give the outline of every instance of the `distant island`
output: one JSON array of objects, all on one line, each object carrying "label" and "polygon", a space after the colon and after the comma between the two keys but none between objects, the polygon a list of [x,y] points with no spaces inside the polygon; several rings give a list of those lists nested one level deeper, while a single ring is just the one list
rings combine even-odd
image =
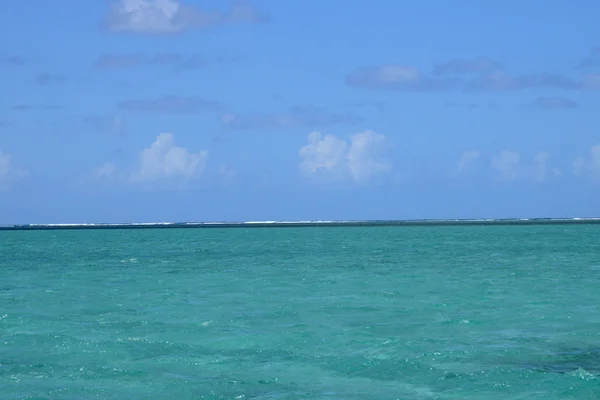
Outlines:
[{"label": "distant island", "polygon": [[54,230],[77,229],[147,229],[170,228],[221,228],[282,227],[332,227],[405,226],[449,226],[472,225],[531,225],[554,224],[600,224],[600,217],[592,218],[517,218],[495,219],[448,219],[402,220],[376,220],[354,221],[256,221],[234,222],[157,222],[135,223],[93,223],[71,224],[33,224],[11,225],[0,225],[0,230]]}]

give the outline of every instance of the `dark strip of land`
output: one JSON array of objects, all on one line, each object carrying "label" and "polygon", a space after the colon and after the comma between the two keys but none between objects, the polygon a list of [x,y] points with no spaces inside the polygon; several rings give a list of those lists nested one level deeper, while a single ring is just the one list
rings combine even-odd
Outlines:
[{"label": "dark strip of land", "polygon": [[567,225],[600,224],[600,218],[562,219],[538,218],[536,219],[493,219],[479,220],[412,220],[370,221],[338,221],[316,222],[271,222],[211,223],[148,223],[138,224],[134,223],[126,224],[52,224],[10,225],[0,226],[0,230],[65,230],[88,229],[176,229],[189,228],[243,228],[320,227],[366,227],[389,226],[479,226],[502,225]]}]

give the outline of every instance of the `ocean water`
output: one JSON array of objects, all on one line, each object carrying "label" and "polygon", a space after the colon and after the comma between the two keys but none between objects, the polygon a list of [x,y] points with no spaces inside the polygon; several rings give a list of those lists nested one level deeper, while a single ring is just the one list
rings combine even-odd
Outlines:
[{"label": "ocean water", "polygon": [[118,230],[2,231],[0,235],[0,399],[499,399],[600,399],[600,225],[538,226],[437,226],[169,229]]}]

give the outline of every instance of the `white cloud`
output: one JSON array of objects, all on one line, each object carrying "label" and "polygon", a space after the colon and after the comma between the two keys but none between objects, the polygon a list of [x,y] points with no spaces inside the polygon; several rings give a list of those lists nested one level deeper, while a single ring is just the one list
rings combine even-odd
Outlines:
[{"label": "white cloud", "polygon": [[143,150],[140,159],[138,168],[131,175],[132,182],[147,182],[165,179],[178,179],[189,180],[194,178],[201,174],[204,169],[208,155],[208,151],[201,151],[197,153],[191,153],[186,148],[174,145],[174,135],[170,133],[161,133],[156,139],[151,146]]},{"label": "white cloud", "polygon": [[97,178],[101,179],[102,178],[107,178],[115,175],[118,171],[118,169],[116,165],[112,163],[108,162],[104,164],[95,169],[93,175]]},{"label": "white cloud", "polygon": [[498,155],[493,156],[490,164],[491,168],[499,172],[502,179],[508,182],[513,181],[517,179],[519,175],[520,159],[519,153],[512,151],[508,150],[504,150]]},{"label": "white cloud", "polygon": [[321,169],[332,175],[338,176],[343,173],[344,167],[347,167],[345,157],[348,147],[348,143],[340,139],[333,135],[325,135],[323,138],[320,132],[313,132],[308,135],[309,145],[302,147],[299,152],[300,156],[303,160],[301,163],[301,169],[308,173],[315,173]]},{"label": "white cloud", "polygon": [[468,150],[470,151],[465,151],[462,153],[456,169],[456,173],[459,174],[463,172],[470,167],[471,164],[475,161],[480,158],[480,154],[479,151],[473,150]]},{"label": "white cloud", "polygon": [[586,163],[585,158],[580,156],[575,159],[572,164],[572,167],[574,174],[579,175],[582,171]]},{"label": "white cloud", "polygon": [[112,2],[107,21],[109,29],[118,32],[129,32],[141,34],[170,34],[179,33],[188,29],[200,29],[222,24],[235,23],[258,23],[265,22],[269,19],[245,1],[235,5],[227,12],[201,10],[195,6],[186,4],[176,0],[121,0]]},{"label": "white cloud", "polygon": [[534,165],[532,169],[531,174],[532,179],[538,182],[543,182],[553,177],[559,176],[561,175],[560,171],[556,168],[554,168],[549,165],[550,153],[545,151],[540,151],[542,152],[537,153],[534,159]]},{"label": "white cloud", "polygon": [[340,180],[348,179],[358,183],[368,181],[376,176],[389,172],[392,165],[378,155],[386,140],[385,136],[369,130],[367,131],[355,134],[347,141],[330,134],[324,136],[318,132],[313,132],[308,135],[308,144],[300,149],[299,154],[302,160],[300,166],[301,170],[308,175],[313,175],[319,173],[324,173],[329,177]]},{"label": "white cloud", "polygon": [[235,179],[236,175],[236,171],[232,168],[229,167],[225,165],[220,165],[219,168],[219,175],[222,182],[222,183],[226,184],[231,182]]},{"label": "white cloud", "polygon": [[0,152],[0,180],[6,180],[11,170],[11,155]]},{"label": "white cloud", "polygon": [[600,145],[595,145],[591,147],[588,157],[579,157],[574,161],[572,165],[574,174],[578,174],[587,173],[591,175],[595,179],[600,179]]},{"label": "white cloud", "polygon": [[543,151],[538,152],[534,157],[533,164],[525,165],[521,164],[521,158],[518,152],[508,150],[504,150],[499,154],[492,157],[491,168],[499,172],[501,179],[507,182],[512,182],[516,180],[530,180],[538,182],[544,182],[550,179],[561,175],[560,171],[556,168],[549,166],[550,153]]},{"label": "white cloud", "polygon": [[374,175],[387,172],[391,169],[391,165],[387,161],[379,159],[376,154],[386,140],[385,136],[371,131],[354,134],[351,140],[347,156],[349,168],[355,181],[364,181],[368,180]]},{"label": "white cloud", "polygon": [[4,152],[0,149],[0,190],[9,190],[12,186],[12,184],[28,176],[28,172],[15,166],[12,159],[12,155]]},{"label": "white cloud", "polygon": [[[200,176],[204,170],[208,156],[208,151],[204,150],[194,153],[185,148],[176,145],[173,133],[163,133],[158,135],[153,143],[142,151],[135,167],[131,170],[124,170],[112,162],[105,163],[94,169],[92,177],[97,180],[109,180],[129,184],[170,183],[184,183]],[[85,177],[84,181],[90,179]]]}]

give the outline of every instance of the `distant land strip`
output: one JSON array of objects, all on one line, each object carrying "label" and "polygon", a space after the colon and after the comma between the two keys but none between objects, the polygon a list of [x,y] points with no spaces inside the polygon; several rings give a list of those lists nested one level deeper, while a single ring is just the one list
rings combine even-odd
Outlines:
[{"label": "distant land strip", "polygon": [[203,228],[236,228],[313,227],[345,227],[426,226],[465,226],[516,225],[562,225],[585,224],[600,224],[600,218],[524,218],[518,219],[466,219],[444,220],[439,219],[429,220],[382,220],[360,221],[263,221],[237,222],[211,222],[139,223],[55,224],[34,224],[12,225],[0,225],[0,230],[65,230],[88,229],[130,229]]}]

